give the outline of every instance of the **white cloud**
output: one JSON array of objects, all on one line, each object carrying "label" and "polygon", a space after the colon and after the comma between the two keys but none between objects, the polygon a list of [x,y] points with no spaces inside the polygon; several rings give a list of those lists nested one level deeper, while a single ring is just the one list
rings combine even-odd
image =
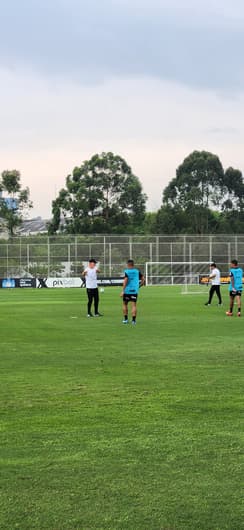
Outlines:
[{"label": "white cloud", "polygon": [[49,78],[59,78],[60,82],[67,78],[85,84],[96,84],[113,78],[154,77],[162,80],[181,83],[192,86],[238,91],[244,88],[243,48],[244,44],[244,8],[237,0],[230,5],[226,2],[181,1],[140,2],[140,6],[136,0],[129,2],[105,0],[92,0],[85,2],[74,0],[55,0],[49,1],[13,0],[2,5],[1,18],[0,51],[0,65],[5,68],[26,68]]},{"label": "white cloud", "polygon": [[235,0],[231,3],[226,0],[127,0],[41,0],[12,0],[1,5],[0,65],[1,107],[0,156],[1,170],[15,168],[21,170],[23,185],[29,185],[35,206],[34,213],[49,216],[52,199],[64,184],[66,175],[76,166],[97,152],[110,150],[123,156],[140,179],[149,198],[149,208],[157,209],[161,204],[162,191],[185,156],[195,149],[205,149],[218,154],[225,167],[231,165],[244,169],[242,137],[244,130],[244,70],[243,57],[244,35],[244,6],[241,0]]},{"label": "white cloud", "polygon": [[189,153],[195,149],[205,149],[218,154],[225,167],[231,165],[243,168],[242,141],[244,130],[243,110],[244,104],[244,94],[229,99],[209,91],[189,89],[178,84],[164,82],[153,79],[114,79],[103,84],[90,87],[68,82],[61,84],[26,75],[2,72],[0,78],[3,96],[3,104],[0,111],[1,128],[0,139],[0,147],[1,170],[15,168],[21,171],[23,184],[29,185],[32,199],[35,205],[34,214],[50,215],[51,202],[57,192],[64,186],[65,178],[75,165],[79,165],[96,152],[112,151],[124,157],[140,179],[149,198],[149,208],[158,209],[161,204],[162,191],[170,179],[174,177],[176,168]]}]

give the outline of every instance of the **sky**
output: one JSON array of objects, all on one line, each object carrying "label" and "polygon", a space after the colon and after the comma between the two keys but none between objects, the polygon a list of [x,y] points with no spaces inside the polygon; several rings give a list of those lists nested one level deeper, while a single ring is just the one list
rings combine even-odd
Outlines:
[{"label": "sky", "polygon": [[66,176],[94,154],[111,151],[123,157],[139,179],[148,198],[147,211],[154,211],[161,207],[163,190],[174,176],[178,166],[193,150],[206,150],[218,155],[224,167],[232,166],[244,171],[244,152],[243,148],[244,126],[244,0],[116,0],[9,0],[1,5],[0,58],[0,173],[6,169],[18,169],[21,174],[21,184],[29,187],[33,206],[29,216],[51,218],[51,203],[65,183]]}]

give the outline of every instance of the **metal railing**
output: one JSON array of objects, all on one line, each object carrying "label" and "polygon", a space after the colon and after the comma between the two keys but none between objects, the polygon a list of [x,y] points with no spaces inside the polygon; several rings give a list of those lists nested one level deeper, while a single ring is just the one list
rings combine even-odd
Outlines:
[{"label": "metal railing", "polygon": [[236,258],[243,267],[244,261],[244,235],[225,235],[221,234],[208,236],[182,235],[169,236],[161,235],[135,235],[131,236],[125,235],[49,236],[33,236],[13,238],[9,240],[0,240],[0,277],[23,277],[31,276],[66,277],[79,276],[83,268],[83,264],[92,256],[99,260],[101,269],[104,275],[111,276],[121,274],[128,258],[133,258],[137,267],[144,271],[146,262],[173,262],[215,261],[221,270],[228,270],[231,258]]}]

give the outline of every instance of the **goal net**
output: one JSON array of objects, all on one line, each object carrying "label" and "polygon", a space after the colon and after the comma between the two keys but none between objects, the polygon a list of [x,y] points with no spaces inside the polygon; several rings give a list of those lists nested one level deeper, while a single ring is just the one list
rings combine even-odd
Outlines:
[{"label": "goal net", "polygon": [[186,262],[168,262],[147,262],[145,271],[146,285],[180,285],[182,294],[195,294],[206,293],[206,285],[208,285],[208,277],[210,273],[210,262],[202,262],[198,261]]}]

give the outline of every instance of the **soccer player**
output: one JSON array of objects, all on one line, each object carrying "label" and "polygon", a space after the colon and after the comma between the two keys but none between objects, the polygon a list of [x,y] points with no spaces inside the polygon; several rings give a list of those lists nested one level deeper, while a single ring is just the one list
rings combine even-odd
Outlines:
[{"label": "soccer player", "polygon": [[137,308],[137,301],[138,293],[140,286],[145,284],[145,280],[143,275],[140,270],[134,267],[134,262],[131,258],[127,262],[127,267],[124,271],[123,289],[120,296],[123,297],[123,323],[128,325],[128,303],[131,302],[131,306],[132,324],[134,325],[136,324]]},{"label": "soccer player", "polygon": [[219,302],[218,306],[222,305],[222,300],[220,290],[221,281],[220,280],[220,272],[215,263],[210,264],[211,270],[211,274],[209,275],[209,279],[211,283],[211,287],[209,293],[209,297],[208,302],[205,303],[206,307],[207,306],[211,305],[211,303],[214,293],[216,293]]},{"label": "soccer player", "polygon": [[227,316],[232,316],[233,314],[233,308],[235,299],[236,299],[237,307],[237,316],[240,317],[241,315],[241,299],[243,279],[243,269],[238,266],[238,262],[235,258],[231,261],[230,276],[229,292],[230,300],[230,309],[226,313]]},{"label": "soccer player", "polygon": [[88,267],[82,272],[82,276],[85,277],[87,295],[88,299],[87,312],[87,318],[93,317],[91,310],[92,304],[94,300],[94,305],[95,317],[102,317],[98,310],[99,300],[99,295],[97,283],[97,274],[101,271],[96,267],[97,261],[93,258],[89,259]]}]

